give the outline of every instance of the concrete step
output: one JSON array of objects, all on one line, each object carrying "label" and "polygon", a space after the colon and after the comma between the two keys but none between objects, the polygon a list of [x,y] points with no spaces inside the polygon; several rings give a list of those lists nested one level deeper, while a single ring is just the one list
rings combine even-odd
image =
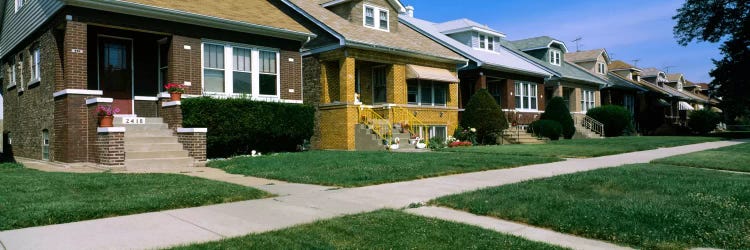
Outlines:
[{"label": "concrete step", "polygon": [[125,149],[126,153],[129,152],[158,151],[174,151],[183,150],[183,146],[178,143],[135,143],[131,144],[126,144]]},{"label": "concrete step", "polygon": [[188,152],[184,150],[176,150],[170,151],[164,150],[166,151],[132,151],[126,152],[126,159],[145,159],[166,158],[175,158],[188,157]]},{"label": "concrete step", "polygon": [[166,169],[178,167],[194,167],[194,162],[193,158],[187,157],[178,157],[174,158],[164,158],[142,159],[125,159],[125,167],[129,170],[135,170],[162,169]]},{"label": "concrete step", "polygon": [[127,137],[126,135],[125,139],[125,143],[126,147],[130,144],[136,144],[157,143],[178,143],[177,137],[173,136],[164,136],[142,137]]},{"label": "concrete step", "polygon": [[167,125],[168,124],[137,124],[117,125],[114,126],[126,127],[126,133],[129,131],[145,131],[160,130],[169,129]]},{"label": "concrete step", "polygon": [[[137,117],[140,118],[144,118],[146,124],[162,124],[164,123],[163,118],[159,117]],[[113,125],[122,125],[123,117],[115,117],[114,122],[113,120]]]},{"label": "concrete step", "polygon": [[172,136],[174,135],[173,130],[167,129],[161,129],[157,130],[138,130],[132,131],[126,130],[125,136],[126,138],[131,137],[167,137]]}]

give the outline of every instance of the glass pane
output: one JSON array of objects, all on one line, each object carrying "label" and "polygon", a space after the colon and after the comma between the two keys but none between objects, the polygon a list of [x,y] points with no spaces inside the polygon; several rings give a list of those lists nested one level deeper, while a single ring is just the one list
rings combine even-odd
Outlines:
[{"label": "glass pane", "polygon": [[494,50],[494,38],[492,37],[488,37],[488,43],[487,45],[489,50]]},{"label": "glass pane", "polygon": [[235,71],[234,73],[233,71],[233,93],[251,94],[251,81],[252,77],[251,73],[245,72],[239,72]]},{"label": "glass pane", "polygon": [[418,84],[415,82],[410,81],[407,86],[407,100],[409,104],[417,104]]},{"label": "glass pane", "polygon": [[434,127],[434,137],[444,140],[446,139],[447,129],[446,127],[442,126],[438,126]]},{"label": "glass pane", "polygon": [[277,95],[277,76],[275,75],[264,74],[260,74],[259,93],[259,94],[264,95]]},{"label": "glass pane", "polygon": [[480,48],[485,48],[485,37],[484,35],[481,35],[479,36]]},{"label": "glass pane", "polygon": [[537,98],[535,97],[531,97],[530,100],[531,101],[530,105],[531,105],[530,109],[537,109]]},{"label": "glass pane", "polygon": [[388,29],[388,15],[386,11],[380,11],[380,29]]},{"label": "glass pane", "polygon": [[260,51],[259,59],[260,67],[260,73],[276,74],[277,73],[276,66],[276,52]]},{"label": "glass pane", "polygon": [[365,23],[367,26],[374,27],[374,9],[369,7],[366,7],[365,10]]},{"label": "glass pane", "polygon": [[515,108],[519,108],[520,110],[521,106],[521,97],[519,96],[515,96]]},{"label": "glass pane", "polygon": [[224,92],[224,71],[218,70],[204,69],[204,85],[205,91],[210,92]]},{"label": "glass pane", "polygon": [[232,57],[235,71],[239,71],[250,72],[251,70],[251,61],[250,63],[251,55],[251,50],[249,49],[238,48],[234,48]]},{"label": "glass pane", "polygon": [[220,45],[206,44],[204,46],[204,67],[222,69],[224,68],[224,47]]},{"label": "glass pane", "polygon": [[529,104],[529,98],[528,96],[524,96],[522,101],[522,108],[526,109],[529,108],[528,102]]},{"label": "glass pane", "polygon": [[377,68],[373,70],[373,84],[374,88],[373,98],[374,102],[379,103],[383,103],[387,101],[386,86],[386,69],[381,67],[382,68]]},{"label": "glass pane", "polygon": [[522,95],[521,90],[521,84],[517,82],[516,84],[515,82],[515,96],[520,96]]},{"label": "glass pane", "polygon": [[446,103],[447,96],[446,89],[447,85],[445,84],[435,84],[434,87],[434,93],[435,99],[434,101],[435,105],[445,105]]},{"label": "glass pane", "polygon": [[160,67],[164,67],[168,65],[169,44],[164,43],[166,44],[160,44],[159,47],[159,61]]},{"label": "glass pane", "polygon": [[420,103],[424,105],[431,105],[432,103],[432,84],[428,82],[427,83],[423,83],[421,84]]}]

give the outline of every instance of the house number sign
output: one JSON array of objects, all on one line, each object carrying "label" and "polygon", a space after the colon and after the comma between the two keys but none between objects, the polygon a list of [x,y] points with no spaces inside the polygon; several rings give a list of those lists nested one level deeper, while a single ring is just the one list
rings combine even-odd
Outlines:
[{"label": "house number sign", "polygon": [[145,118],[140,117],[123,117],[122,119],[122,123],[125,124],[145,124]]}]

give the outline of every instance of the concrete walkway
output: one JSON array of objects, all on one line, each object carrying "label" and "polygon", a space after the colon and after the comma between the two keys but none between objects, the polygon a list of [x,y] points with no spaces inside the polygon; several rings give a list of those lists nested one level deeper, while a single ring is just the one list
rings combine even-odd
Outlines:
[{"label": "concrete walkway", "polygon": [[0,232],[0,242],[8,249],[149,249],[216,240],[224,238],[269,231],[344,215],[372,211],[383,208],[403,208],[412,203],[422,203],[438,197],[469,191],[481,188],[502,185],[540,178],[636,163],[647,163],[655,159],[733,145],[741,142],[720,141],[585,159],[574,159],[560,162],[447,176],[349,189],[317,190],[280,197],[157,212],[14,230]]}]

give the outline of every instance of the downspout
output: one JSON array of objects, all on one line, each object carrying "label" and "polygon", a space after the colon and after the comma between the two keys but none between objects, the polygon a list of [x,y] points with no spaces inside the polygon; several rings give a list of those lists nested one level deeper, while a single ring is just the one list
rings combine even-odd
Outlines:
[{"label": "downspout", "polygon": [[308,42],[309,43],[312,39],[309,35],[306,40],[302,43],[299,52],[300,50],[300,61],[300,87],[301,85],[300,93],[300,97],[302,101],[303,104],[304,102],[304,76],[303,78],[304,71],[304,67],[302,55],[302,50]]}]

